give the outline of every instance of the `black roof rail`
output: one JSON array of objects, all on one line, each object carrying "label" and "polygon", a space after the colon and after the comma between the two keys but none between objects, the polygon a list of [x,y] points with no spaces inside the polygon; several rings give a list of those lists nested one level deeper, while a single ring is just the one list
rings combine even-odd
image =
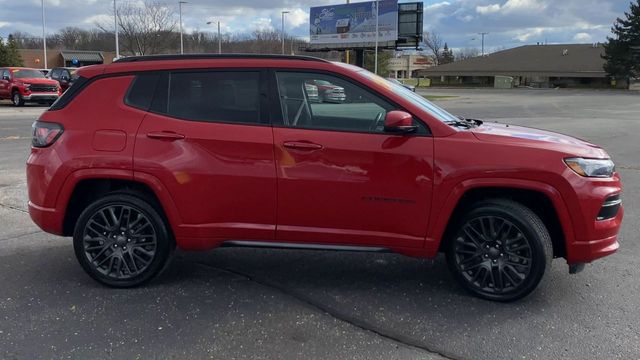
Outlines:
[{"label": "black roof rail", "polygon": [[316,57],[297,55],[261,54],[169,54],[167,55],[150,55],[138,56],[124,57],[116,60],[114,63],[123,63],[132,62],[151,61],[174,60],[188,60],[211,59],[263,59],[286,60],[300,60],[307,61],[330,62],[326,60]]}]

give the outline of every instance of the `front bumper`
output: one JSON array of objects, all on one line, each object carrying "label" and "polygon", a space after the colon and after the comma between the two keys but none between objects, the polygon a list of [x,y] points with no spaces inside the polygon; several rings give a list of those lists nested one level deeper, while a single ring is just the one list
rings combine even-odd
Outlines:
[{"label": "front bumper", "polygon": [[22,95],[22,99],[25,101],[54,101],[58,99],[60,94],[56,93],[31,93],[28,95]]}]

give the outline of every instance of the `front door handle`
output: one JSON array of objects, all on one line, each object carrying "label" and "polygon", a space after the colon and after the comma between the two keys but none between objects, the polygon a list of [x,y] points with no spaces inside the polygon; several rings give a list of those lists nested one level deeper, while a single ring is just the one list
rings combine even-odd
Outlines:
[{"label": "front door handle", "polygon": [[176,140],[181,140],[185,138],[185,135],[176,133],[174,132],[160,131],[162,132],[151,132],[147,134],[147,137],[153,139],[167,140],[171,141]]},{"label": "front door handle", "polygon": [[324,149],[322,145],[309,142],[293,141],[288,141],[283,143],[283,146],[286,148],[298,150],[311,151]]}]

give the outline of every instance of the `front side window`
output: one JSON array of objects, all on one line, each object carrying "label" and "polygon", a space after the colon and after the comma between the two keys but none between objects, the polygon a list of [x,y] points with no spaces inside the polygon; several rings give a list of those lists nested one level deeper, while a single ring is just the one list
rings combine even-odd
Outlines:
[{"label": "front side window", "polygon": [[287,72],[276,73],[284,126],[292,127],[343,131],[366,132],[384,132],[384,120],[388,111],[395,110],[393,105],[368,91],[345,80],[334,76],[318,73]]},{"label": "front side window", "polygon": [[168,100],[166,106],[166,114],[170,116],[188,120],[212,122],[246,123],[250,124],[261,123],[260,100],[260,72],[195,71],[193,72],[175,72],[170,74],[168,85]]}]

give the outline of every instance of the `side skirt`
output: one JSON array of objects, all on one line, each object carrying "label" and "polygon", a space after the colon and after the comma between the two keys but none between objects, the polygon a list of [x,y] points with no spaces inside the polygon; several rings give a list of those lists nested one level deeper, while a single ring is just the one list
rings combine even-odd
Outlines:
[{"label": "side skirt", "polygon": [[261,241],[226,241],[222,243],[221,247],[239,247],[260,248],[283,249],[312,250],[331,251],[369,252],[382,253],[389,253],[394,252],[389,249],[381,247],[353,246],[331,245],[315,244],[290,243]]}]

